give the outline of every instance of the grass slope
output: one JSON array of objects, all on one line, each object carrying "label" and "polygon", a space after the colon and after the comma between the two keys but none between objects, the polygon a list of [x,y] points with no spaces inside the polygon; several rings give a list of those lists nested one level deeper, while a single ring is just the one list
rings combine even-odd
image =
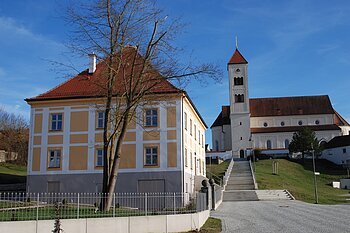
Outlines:
[{"label": "grass slope", "polygon": [[27,170],[26,166],[19,165],[8,163],[0,163],[0,184],[6,184],[21,183],[25,183],[26,181]]},{"label": "grass slope", "polygon": [[[207,164],[206,166],[207,176],[208,178],[212,178],[216,181],[215,182],[219,184],[220,182],[220,180],[216,177],[218,177],[221,179],[223,179],[223,175],[224,176],[227,169],[229,165],[229,162],[227,161],[225,161],[220,164]],[[214,176],[211,175],[214,174]]]},{"label": "grass slope", "polygon": [[[311,203],[315,203],[314,196],[313,171],[312,170],[312,161],[306,160],[304,164],[283,159],[278,159],[279,165],[279,175],[272,175],[272,160],[261,160],[256,163],[256,178],[258,183],[259,189],[286,189],[291,192],[294,197],[299,200]],[[347,202],[345,197],[341,195],[349,194],[348,190],[335,189],[330,185],[332,181],[339,181],[340,178],[345,178],[346,174],[344,170],[327,161],[321,160],[316,162],[316,170],[322,174],[317,177],[317,183],[319,199],[319,203],[324,204],[330,204],[343,203]]]}]

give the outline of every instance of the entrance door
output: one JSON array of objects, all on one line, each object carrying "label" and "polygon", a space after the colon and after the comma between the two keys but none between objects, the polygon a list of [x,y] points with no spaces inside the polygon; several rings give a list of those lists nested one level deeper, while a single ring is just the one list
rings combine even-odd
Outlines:
[{"label": "entrance door", "polygon": [[244,150],[240,150],[240,158],[244,158]]}]

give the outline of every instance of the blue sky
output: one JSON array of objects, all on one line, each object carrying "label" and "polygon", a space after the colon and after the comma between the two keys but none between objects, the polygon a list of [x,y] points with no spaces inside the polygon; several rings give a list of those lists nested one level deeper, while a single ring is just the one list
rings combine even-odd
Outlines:
[{"label": "blue sky", "polygon": [[[212,62],[219,65],[223,73],[222,82],[205,85],[193,82],[186,89],[209,126],[213,123],[222,106],[229,103],[226,65],[235,48],[235,36],[238,36],[240,50],[249,63],[249,93],[251,97],[314,95],[328,94],[336,110],[342,114],[346,119],[350,120],[350,42],[350,2],[346,0],[329,2],[325,0],[299,0],[277,1],[246,0],[242,1],[230,0],[161,0],[157,2],[170,17],[181,17],[187,25],[183,32],[177,39],[176,43],[185,49],[182,55],[185,61],[190,57],[199,62]],[[49,60],[64,61],[70,57],[74,66],[81,70],[87,67],[87,58],[71,57],[64,46],[67,41],[69,29],[63,19],[61,9],[68,1],[46,0],[0,0],[0,106],[6,110],[29,117],[29,106],[22,100],[44,92],[65,80],[65,73],[50,64]],[[211,142],[209,129],[207,135],[207,142]]]}]

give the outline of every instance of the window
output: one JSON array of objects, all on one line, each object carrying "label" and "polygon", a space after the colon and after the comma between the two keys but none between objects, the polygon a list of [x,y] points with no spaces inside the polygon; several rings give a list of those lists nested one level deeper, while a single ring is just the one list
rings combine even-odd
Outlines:
[{"label": "window", "polygon": [[201,137],[202,141],[202,146],[204,149],[204,137],[202,133]]},{"label": "window", "polygon": [[242,122],[240,122],[239,125],[242,125]]},{"label": "window", "polygon": [[154,166],[158,165],[158,147],[146,147],[145,150],[145,165],[150,166]]},{"label": "window", "polygon": [[289,140],[287,139],[285,139],[284,145],[285,143],[285,148],[289,148]]},{"label": "window", "polygon": [[61,150],[50,150],[49,153],[49,168],[60,168],[61,164]]},{"label": "window", "polygon": [[265,121],[263,124],[264,127],[267,127],[268,125],[267,121],[266,123]]},{"label": "window", "polygon": [[96,152],[96,164],[97,168],[99,166],[103,166],[103,158],[104,156],[103,157],[104,152],[103,154],[103,149],[97,149]]},{"label": "window", "polygon": [[51,130],[57,131],[62,130],[62,113],[54,113],[56,114],[51,114]]},{"label": "window", "polygon": [[271,141],[269,140],[267,140],[266,145],[267,149],[271,149],[272,148]]},{"label": "window", "polygon": [[345,155],[346,151],[346,148],[343,148],[343,152]]},{"label": "window", "polygon": [[243,140],[243,137],[240,137],[240,140]]},{"label": "window", "polygon": [[185,111],[184,116],[184,127],[187,131],[187,114]]},{"label": "window", "polygon": [[205,170],[204,161],[202,161],[203,173],[204,176],[205,174]]},{"label": "window", "polygon": [[185,148],[184,153],[185,154],[184,157],[185,163],[185,167],[188,167],[188,161],[187,152],[187,148]]},{"label": "window", "polygon": [[243,103],[244,101],[244,95],[242,94],[236,94],[235,97],[235,102],[238,103]]},{"label": "window", "polygon": [[194,123],[194,139],[197,140],[197,137],[196,134],[197,136],[196,132],[197,134],[196,126]]},{"label": "window", "polygon": [[316,120],[315,123],[317,125],[319,125],[320,121],[318,120]]},{"label": "window", "polygon": [[300,121],[298,121],[298,125],[301,125],[299,126],[303,125],[303,123],[300,119]]},{"label": "window", "polygon": [[215,140],[215,147],[216,151],[219,151],[219,144],[218,140]]},{"label": "window", "polygon": [[200,146],[201,143],[200,130],[198,130],[198,140]]},{"label": "window", "polygon": [[100,110],[97,114],[97,128],[104,128],[105,113],[101,111]]},{"label": "window", "polygon": [[145,112],[146,123],[145,126],[149,126],[154,127],[158,125],[158,113],[157,109],[147,109]]},{"label": "window", "polygon": [[190,119],[190,135],[192,135],[192,119]]},{"label": "window", "polygon": [[190,152],[190,169],[193,170],[193,161],[192,152]]},{"label": "window", "polygon": [[285,122],[283,121],[279,124],[282,126],[286,125],[285,124]]},{"label": "window", "polygon": [[243,85],[243,77],[234,77],[234,85]]}]

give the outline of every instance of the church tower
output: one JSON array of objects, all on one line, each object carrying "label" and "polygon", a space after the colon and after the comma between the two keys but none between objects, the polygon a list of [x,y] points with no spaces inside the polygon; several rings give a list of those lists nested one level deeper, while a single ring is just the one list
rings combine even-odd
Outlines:
[{"label": "church tower", "polygon": [[243,158],[247,156],[247,149],[251,149],[250,114],[249,102],[248,87],[248,63],[239,51],[236,44],[236,49],[234,53],[228,63],[228,71],[230,94],[230,114],[231,126],[232,154],[234,158]]}]

